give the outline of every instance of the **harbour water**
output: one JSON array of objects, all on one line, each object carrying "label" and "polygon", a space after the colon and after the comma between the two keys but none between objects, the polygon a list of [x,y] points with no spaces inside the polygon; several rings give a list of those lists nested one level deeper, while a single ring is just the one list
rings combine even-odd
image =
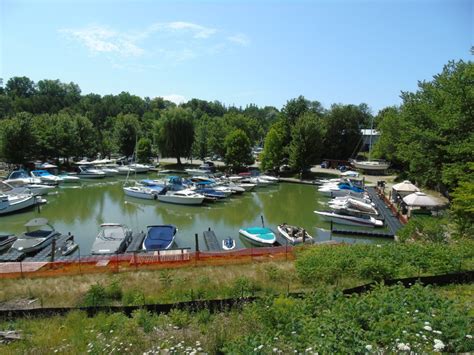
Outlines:
[{"label": "harbour water", "polygon": [[[152,200],[144,200],[125,196],[122,189],[125,177],[84,181],[77,185],[64,185],[45,197],[49,202],[38,209],[32,209],[25,212],[0,217],[0,233],[22,233],[25,229],[24,224],[31,219],[40,216],[48,219],[55,229],[64,234],[69,232],[74,235],[75,241],[79,244],[81,254],[88,255],[101,223],[113,222],[127,224],[134,232],[145,231],[147,225],[166,224],[175,224],[179,229],[176,239],[176,247],[188,247],[194,250],[195,244],[194,234],[199,234],[201,250],[205,250],[202,233],[209,228],[215,231],[219,241],[230,236],[237,240],[237,249],[248,246],[238,232],[241,227],[261,226],[261,215],[266,227],[276,230],[277,225],[284,222],[304,227],[318,241],[333,240],[351,243],[385,243],[387,239],[331,235],[328,231],[330,227],[329,223],[323,221],[312,211],[325,209],[324,203],[329,199],[317,193],[316,186],[285,183],[255,189],[254,191],[231,197],[225,200],[200,206],[190,206],[167,204]],[[149,173],[148,178],[156,178],[156,173]],[[146,178],[145,174],[139,178]]]}]

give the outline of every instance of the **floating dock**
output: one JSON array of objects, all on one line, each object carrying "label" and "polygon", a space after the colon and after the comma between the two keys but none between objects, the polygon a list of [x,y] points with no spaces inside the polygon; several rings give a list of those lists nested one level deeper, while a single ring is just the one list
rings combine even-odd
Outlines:
[{"label": "floating dock", "polygon": [[353,230],[345,229],[333,228],[332,227],[331,232],[336,234],[351,235],[368,236],[372,237],[387,238],[393,239],[394,238],[394,234],[389,232],[383,232],[368,230]]},{"label": "floating dock", "polygon": [[141,251],[142,249],[143,240],[144,240],[146,234],[144,232],[140,232],[133,235],[131,243],[128,246],[125,252],[134,252]]},{"label": "floating dock", "polygon": [[[44,248],[34,255],[26,257],[24,261],[51,261],[45,259],[50,259],[52,251],[52,243]],[[54,259],[56,260],[63,256],[62,254],[62,250],[67,241],[74,238],[72,235],[68,234],[66,235],[61,235],[56,238],[55,243],[55,250],[54,255],[55,255]]]},{"label": "floating dock", "polygon": [[220,251],[221,249],[220,245],[214,232],[209,228],[208,230],[203,232],[203,235],[205,243],[209,251]]}]

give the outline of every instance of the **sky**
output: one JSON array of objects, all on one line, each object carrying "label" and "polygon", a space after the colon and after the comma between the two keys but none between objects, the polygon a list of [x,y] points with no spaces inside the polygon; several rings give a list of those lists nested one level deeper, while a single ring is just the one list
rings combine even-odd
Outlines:
[{"label": "sky", "polygon": [[117,94],[123,91],[143,97],[163,97],[177,103],[195,98],[243,107],[249,104],[282,108],[287,101],[300,95],[320,102],[328,109],[332,103],[353,104],[367,103],[374,113],[385,107],[401,104],[400,91],[417,91],[417,81],[430,80],[451,60],[473,60],[470,50],[474,37],[473,0],[353,1],[346,0],[320,1],[241,1],[63,0],[0,0],[0,76],[5,83],[13,76],[26,76],[36,82],[43,79],[57,79],[78,84],[83,94],[94,93],[102,95]]}]

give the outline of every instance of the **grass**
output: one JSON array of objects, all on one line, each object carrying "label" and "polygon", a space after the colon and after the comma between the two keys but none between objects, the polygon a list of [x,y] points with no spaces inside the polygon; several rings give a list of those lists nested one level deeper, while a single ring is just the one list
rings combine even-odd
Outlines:
[{"label": "grass", "polygon": [[22,299],[38,299],[38,303],[46,307],[63,307],[80,305],[91,286],[99,284],[105,287],[115,282],[119,284],[127,299],[139,296],[148,303],[168,303],[180,301],[187,301],[193,298],[219,298],[232,297],[244,287],[244,291],[258,293],[276,292],[280,293],[301,290],[302,286],[295,276],[294,262],[273,262],[226,266],[171,269],[156,271],[138,271],[115,274],[96,274],[42,278],[8,279],[0,280],[0,302],[4,303],[2,308],[8,308],[8,303],[15,305],[15,300]]}]

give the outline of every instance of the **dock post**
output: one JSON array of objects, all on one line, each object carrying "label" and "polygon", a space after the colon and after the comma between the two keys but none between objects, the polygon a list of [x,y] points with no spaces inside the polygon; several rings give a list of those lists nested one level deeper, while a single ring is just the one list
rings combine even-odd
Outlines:
[{"label": "dock post", "polygon": [[264,223],[264,219],[262,214],[261,216],[261,221],[263,229],[265,227]]},{"label": "dock post", "polygon": [[57,238],[53,237],[51,245],[51,256],[50,261],[53,262],[54,262],[55,256],[56,240],[56,239]]},{"label": "dock post", "polygon": [[302,235],[303,244],[305,244],[306,238],[306,233],[304,228],[302,229],[303,237]]},{"label": "dock post", "polygon": [[[199,234],[195,233],[195,243],[196,255],[195,260],[197,261],[199,258],[199,244],[198,235]],[[210,228],[209,229],[210,231]]]}]

